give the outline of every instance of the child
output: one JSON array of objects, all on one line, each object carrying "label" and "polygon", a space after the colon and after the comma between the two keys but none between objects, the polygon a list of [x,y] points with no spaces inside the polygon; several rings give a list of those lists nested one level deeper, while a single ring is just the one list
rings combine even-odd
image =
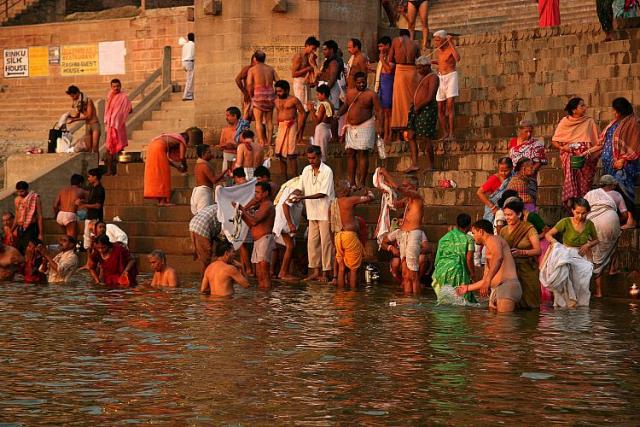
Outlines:
[{"label": "child", "polygon": [[313,145],[318,145],[321,149],[322,162],[326,162],[327,145],[332,138],[331,126],[333,119],[333,109],[331,104],[328,100],[330,95],[330,88],[326,85],[319,85],[316,90],[318,101],[317,106],[312,103],[308,103],[308,108],[311,116],[316,124],[313,141]]}]

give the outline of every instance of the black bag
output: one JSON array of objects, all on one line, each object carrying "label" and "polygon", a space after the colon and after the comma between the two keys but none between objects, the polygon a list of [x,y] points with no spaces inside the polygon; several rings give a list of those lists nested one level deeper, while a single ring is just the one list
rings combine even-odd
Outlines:
[{"label": "black bag", "polygon": [[47,153],[54,153],[56,152],[57,144],[57,139],[62,137],[63,131],[60,129],[56,129],[54,124],[54,127],[49,130],[48,141]]}]

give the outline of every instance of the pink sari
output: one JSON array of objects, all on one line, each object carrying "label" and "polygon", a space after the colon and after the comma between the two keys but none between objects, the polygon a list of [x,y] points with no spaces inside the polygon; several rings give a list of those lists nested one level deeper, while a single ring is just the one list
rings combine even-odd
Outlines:
[{"label": "pink sari", "polygon": [[108,94],[104,117],[104,121],[106,132],[106,148],[108,153],[114,155],[123,150],[128,145],[128,141],[126,129],[126,121],[128,116],[132,109],[132,105],[126,94],[121,92],[115,94],[113,91]]}]

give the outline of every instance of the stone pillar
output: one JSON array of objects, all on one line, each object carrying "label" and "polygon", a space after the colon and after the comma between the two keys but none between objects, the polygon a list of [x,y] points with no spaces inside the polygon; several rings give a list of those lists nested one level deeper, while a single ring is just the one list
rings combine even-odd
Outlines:
[{"label": "stone pillar", "polygon": [[205,130],[205,142],[215,143],[220,127],[224,126],[224,110],[231,105],[240,107],[241,97],[234,80],[241,67],[249,63],[252,53],[259,48],[267,53],[267,63],[275,67],[281,79],[291,80],[290,64],[292,56],[302,48],[306,37],[313,35],[322,41],[332,39],[338,42],[347,56],[346,44],[349,37],[361,38],[367,52],[375,48],[378,14],[378,7],[367,0],[287,0],[286,12],[273,12],[274,2],[261,0],[222,1],[221,13],[217,15],[204,13],[206,0],[195,0],[196,64],[195,90],[196,108],[196,125]]}]

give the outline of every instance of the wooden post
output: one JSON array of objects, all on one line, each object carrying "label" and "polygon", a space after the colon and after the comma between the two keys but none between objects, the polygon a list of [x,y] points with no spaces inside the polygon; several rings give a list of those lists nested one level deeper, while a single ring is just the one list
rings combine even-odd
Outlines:
[{"label": "wooden post", "polygon": [[146,9],[146,0],[141,0],[141,6],[140,8],[143,13]]},{"label": "wooden post", "polygon": [[162,74],[162,87],[163,89],[171,85],[171,46],[165,46],[163,51]]}]

